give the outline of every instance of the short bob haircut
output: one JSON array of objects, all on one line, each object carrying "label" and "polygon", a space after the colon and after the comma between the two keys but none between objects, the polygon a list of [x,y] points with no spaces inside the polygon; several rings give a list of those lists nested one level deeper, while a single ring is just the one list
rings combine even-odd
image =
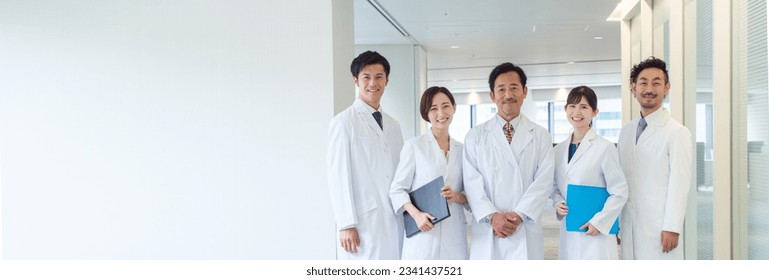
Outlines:
[{"label": "short bob haircut", "polygon": [[578,104],[581,100],[583,96],[594,112],[597,108],[597,97],[594,91],[590,87],[582,85],[574,88],[571,90],[567,98],[567,102],[564,106],[564,108],[570,104]]},{"label": "short bob haircut", "polygon": [[451,92],[447,88],[443,87],[434,86],[425,90],[421,97],[420,104],[420,112],[422,117],[425,121],[430,122],[428,117],[428,113],[431,107],[433,98],[439,93],[443,93],[447,95],[452,105],[456,108],[455,100]]},{"label": "short bob haircut", "polygon": [[630,83],[633,84],[637,82],[638,75],[644,70],[650,68],[655,68],[660,69],[664,73],[665,77],[665,84],[668,84],[669,82],[668,72],[666,67],[666,63],[662,60],[653,56],[652,56],[647,59],[632,67],[630,75]]},{"label": "short bob haircut", "polygon": [[488,82],[491,92],[494,92],[494,84],[498,76],[505,73],[510,72],[515,72],[519,75],[522,88],[525,87],[527,82],[527,77],[522,68],[513,64],[509,62],[505,62],[495,67],[490,74]]},{"label": "short bob haircut", "polygon": [[357,78],[361,70],[365,67],[369,65],[373,65],[378,64],[382,65],[385,71],[386,77],[390,78],[389,77],[390,69],[389,61],[388,63],[387,59],[375,51],[366,51],[357,56],[351,63],[351,72],[353,77]]}]

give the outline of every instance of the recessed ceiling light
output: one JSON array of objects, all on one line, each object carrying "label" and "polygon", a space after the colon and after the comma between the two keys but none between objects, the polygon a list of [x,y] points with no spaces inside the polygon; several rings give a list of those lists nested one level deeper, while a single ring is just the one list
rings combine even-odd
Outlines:
[{"label": "recessed ceiling light", "polygon": [[461,47],[457,45],[453,45],[451,46],[450,47],[450,48],[455,49],[457,49]]},{"label": "recessed ceiling light", "polygon": [[594,39],[597,40],[601,40],[604,38],[601,36],[595,36]]}]

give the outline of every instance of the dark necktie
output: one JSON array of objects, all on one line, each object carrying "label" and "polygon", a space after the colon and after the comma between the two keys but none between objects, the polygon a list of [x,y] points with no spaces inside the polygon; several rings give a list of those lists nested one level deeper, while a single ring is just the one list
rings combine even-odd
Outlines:
[{"label": "dark necktie", "polygon": [[641,118],[638,125],[637,129],[636,142],[637,143],[640,136],[647,126],[647,124],[645,120],[645,118]]},{"label": "dark necktie", "polygon": [[373,114],[373,116],[376,121],[382,130],[383,130],[382,119],[382,117],[381,112],[377,111],[376,110]]}]

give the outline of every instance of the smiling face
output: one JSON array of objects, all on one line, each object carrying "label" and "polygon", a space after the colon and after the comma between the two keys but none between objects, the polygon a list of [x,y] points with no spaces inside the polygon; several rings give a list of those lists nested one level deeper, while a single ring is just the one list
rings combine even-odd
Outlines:
[{"label": "smiling face", "polygon": [[371,64],[362,68],[357,77],[353,78],[358,90],[360,99],[373,108],[378,110],[383,93],[388,81],[384,67],[380,64]]},{"label": "smiling face", "polygon": [[495,104],[497,105],[498,113],[503,119],[509,121],[516,117],[520,114],[520,109],[527,94],[527,87],[522,85],[520,78],[517,72],[511,71],[499,75],[494,82],[494,90],[490,93],[490,97]]},{"label": "smiling face", "polygon": [[590,125],[591,120],[598,114],[598,109],[592,108],[589,104],[586,98],[583,96],[578,103],[574,104],[569,104],[565,105],[565,110],[568,121],[573,126],[575,130],[586,130]]},{"label": "smiling face", "polygon": [[443,129],[448,130],[450,124],[451,124],[455,110],[454,106],[448,96],[444,92],[439,92],[433,96],[432,102],[428,112],[428,117],[429,121],[434,129]]},{"label": "smiling face", "polygon": [[648,68],[641,71],[638,76],[636,82],[631,84],[631,90],[634,97],[642,108],[645,115],[655,111],[660,108],[670,89],[670,84],[666,80],[665,73],[661,70],[657,68]]}]

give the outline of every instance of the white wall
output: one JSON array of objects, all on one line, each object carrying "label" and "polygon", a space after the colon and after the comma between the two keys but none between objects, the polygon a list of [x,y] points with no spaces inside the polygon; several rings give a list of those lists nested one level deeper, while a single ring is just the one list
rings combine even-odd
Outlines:
[{"label": "white wall", "polygon": [[[332,42],[332,1],[155,1],[0,1],[0,185],[2,192],[3,258],[12,259],[334,259],[334,223],[326,182],[326,128],[334,109],[333,45],[353,42]],[[334,4],[351,5],[351,1],[338,0]]]}]

